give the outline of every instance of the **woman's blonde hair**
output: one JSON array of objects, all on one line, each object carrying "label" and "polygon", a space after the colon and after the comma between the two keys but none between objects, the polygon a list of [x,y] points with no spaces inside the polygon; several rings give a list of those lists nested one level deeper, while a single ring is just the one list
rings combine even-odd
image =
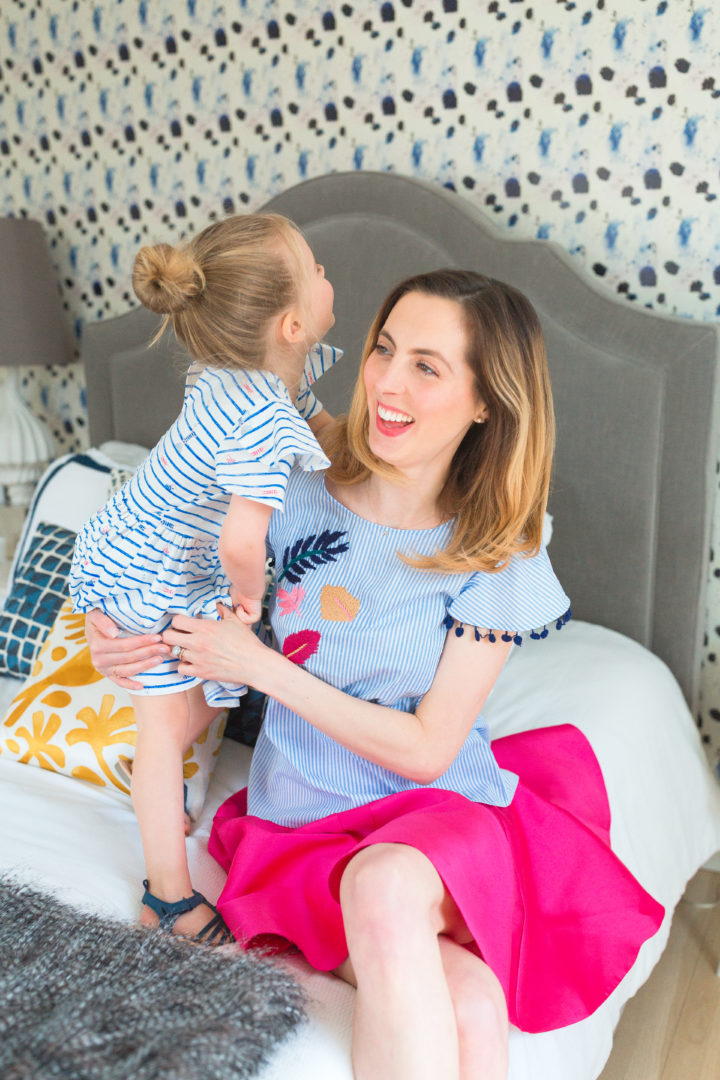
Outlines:
[{"label": "woman's blonde hair", "polygon": [[207,227],[185,245],[174,247],[166,243],[143,247],[136,256],[132,278],[134,292],[145,307],[166,317],[154,340],[158,340],[169,324],[193,358],[204,365],[228,368],[259,368],[265,360],[268,344],[267,335],[270,319],[297,305],[304,304],[308,277],[300,246],[300,232],[290,220],[278,214],[235,215]]},{"label": "woman's blonde hair", "polygon": [[338,484],[356,484],[373,472],[398,481],[398,470],[372,455],[368,443],[369,415],[362,370],[392,309],[405,294],[414,293],[451,300],[463,309],[467,334],[466,360],[473,373],[477,396],[487,407],[487,421],[471,424],[454,456],[438,503],[442,513],[456,522],[449,544],[432,556],[405,559],[418,568],[454,572],[472,570],[497,571],[513,553],[539,551],[549,486],[554,440],[554,414],[542,332],[534,308],[523,294],[509,285],[473,272],[448,269],[414,276],[398,284],[383,303],[366,338],[361,369],[348,416],[340,419],[325,444],[332,463],[328,476]]}]

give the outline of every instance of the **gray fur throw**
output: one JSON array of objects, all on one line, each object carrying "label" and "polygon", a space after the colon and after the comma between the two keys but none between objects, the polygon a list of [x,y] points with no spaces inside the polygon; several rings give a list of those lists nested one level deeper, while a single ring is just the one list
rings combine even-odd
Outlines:
[{"label": "gray fur throw", "polygon": [[171,936],[73,910],[52,897],[13,880],[0,879],[0,1076],[5,1080],[232,1080],[254,1076],[271,1050],[303,1020],[303,994],[297,984],[273,963],[241,952],[239,946],[219,950],[191,945]]}]

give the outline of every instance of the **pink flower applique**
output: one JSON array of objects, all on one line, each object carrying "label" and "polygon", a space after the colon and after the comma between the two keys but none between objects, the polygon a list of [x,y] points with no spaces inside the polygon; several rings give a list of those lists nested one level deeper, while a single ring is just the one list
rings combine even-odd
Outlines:
[{"label": "pink flower applique", "polygon": [[276,594],[278,606],[282,615],[288,615],[293,612],[299,610],[299,607],[305,595],[305,591],[301,586],[297,585],[289,590],[282,589],[278,589]]}]

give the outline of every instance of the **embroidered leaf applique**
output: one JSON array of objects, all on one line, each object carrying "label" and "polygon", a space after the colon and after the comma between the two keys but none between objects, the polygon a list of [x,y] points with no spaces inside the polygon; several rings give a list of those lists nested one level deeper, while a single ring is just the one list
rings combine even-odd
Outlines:
[{"label": "embroidered leaf applique", "polygon": [[320,596],[321,606],[321,614],[324,619],[334,621],[344,621],[349,622],[353,620],[357,614],[360,607],[360,600],[343,587],[326,585],[322,588]]},{"label": "embroidered leaf applique", "polygon": [[289,590],[281,589],[277,589],[276,598],[281,615],[286,615],[299,610],[299,607],[305,595],[305,591],[301,586],[297,585]]},{"label": "embroidered leaf applique", "polygon": [[321,636],[319,632],[308,629],[304,629],[288,636],[285,640],[282,647],[283,654],[294,663],[301,665],[312,655],[317,651]]},{"label": "embroidered leaf applique", "polygon": [[292,546],[286,547],[283,557],[283,568],[277,579],[278,583],[285,577],[291,584],[299,584],[302,576],[308,571],[324,564],[335,561],[338,556],[348,550],[348,544],[339,542],[340,538],[347,534],[343,531],[333,531],[325,530],[320,534],[297,540]]}]

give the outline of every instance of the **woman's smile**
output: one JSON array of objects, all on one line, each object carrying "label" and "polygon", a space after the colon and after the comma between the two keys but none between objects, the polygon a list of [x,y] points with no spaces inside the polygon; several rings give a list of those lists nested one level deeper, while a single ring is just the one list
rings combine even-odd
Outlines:
[{"label": "woman's smile", "polygon": [[380,434],[392,437],[402,434],[409,429],[414,422],[413,417],[403,412],[388,407],[378,402],[376,413],[376,427]]}]

